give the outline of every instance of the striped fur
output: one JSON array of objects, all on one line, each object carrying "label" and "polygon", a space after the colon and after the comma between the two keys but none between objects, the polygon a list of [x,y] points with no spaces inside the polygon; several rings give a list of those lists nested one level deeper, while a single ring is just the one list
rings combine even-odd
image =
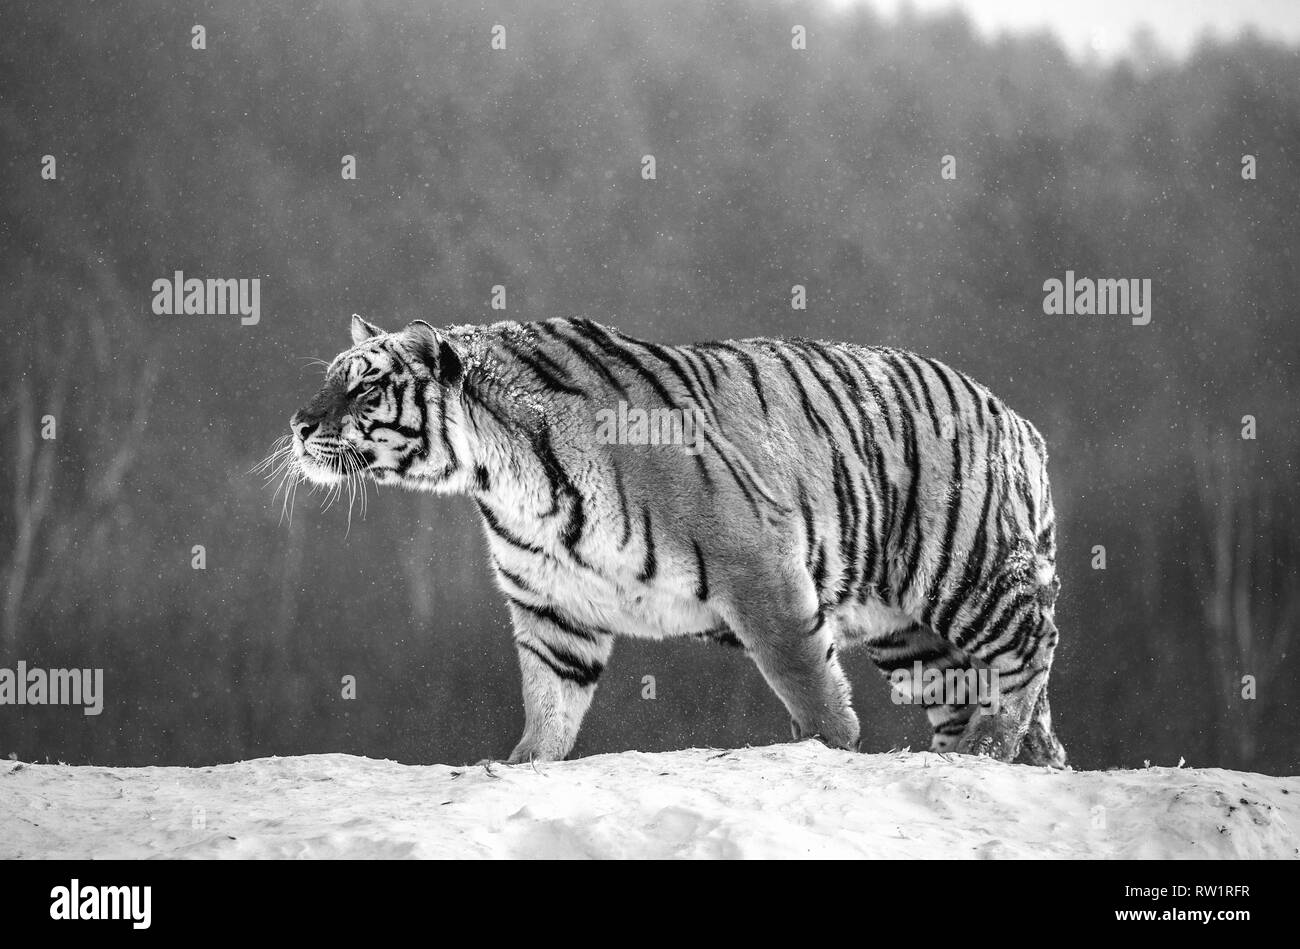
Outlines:
[{"label": "striped fur", "polygon": [[[704,638],[745,648],[790,713],[795,737],[816,736],[835,747],[856,748],[860,732],[838,654],[861,644],[885,674],[901,668],[997,670],[1002,691],[996,715],[967,704],[929,704],[933,747],[1062,766],[1065,754],[1052,729],[1045,688],[1055,647],[1055,528],[1043,440],[1037,431],[971,379],[934,360],[891,349],[802,340],[757,339],[673,346],[642,341],[586,320],[433,329],[421,321],[390,335],[354,317],[352,347],[334,360],[321,393],[293,419],[295,453],[303,475],[326,484],[360,473],[382,484],[473,496],[481,515],[498,582],[511,612],[524,686],[526,728],[509,760],[562,759],[571,749],[616,635]],[[597,420],[623,406],[693,412],[701,424],[695,445],[607,444]]]}]

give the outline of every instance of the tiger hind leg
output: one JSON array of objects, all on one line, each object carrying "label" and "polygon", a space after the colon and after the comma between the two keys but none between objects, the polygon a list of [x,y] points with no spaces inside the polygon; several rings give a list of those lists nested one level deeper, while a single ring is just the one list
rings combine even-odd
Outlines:
[{"label": "tiger hind leg", "polygon": [[[866,650],[885,678],[891,681],[900,701],[912,700],[913,690],[917,690],[932,729],[930,750],[941,753],[955,751],[977,706],[963,696],[951,695],[946,687],[937,690],[924,688],[923,681],[916,682],[916,663],[920,663],[923,678],[935,673],[946,682],[952,682],[951,674],[956,673],[964,677],[971,668],[969,656],[948,643],[927,627],[919,623],[893,632],[866,644]],[[899,689],[900,681],[906,685]]]},{"label": "tiger hind leg", "polygon": [[926,713],[933,730],[930,748],[932,752],[940,753],[955,752],[972,716],[978,707],[973,703],[936,705],[927,707]]},{"label": "tiger hind leg", "polygon": [[1063,769],[1068,764],[1066,753],[1053,728],[1047,694],[1048,690],[1045,685],[1039,694],[1035,710],[1015,761],[1019,763]]},{"label": "tiger hind leg", "polygon": [[1057,629],[1050,614],[1050,602],[1038,591],[1031,590],[1011,596],[994,622],[966,631],[964,647],[996,674],[995,685],[996,701],[973,716],[957,747],[959,752],[993,757],[1006,762],[1016,761],[1032,725],[1035,733],[1027,754],[1038,756],[1059,743],[1054,740],[1045,697],[1040,709],[1039,700],[1046,686],[1058,637]]}]

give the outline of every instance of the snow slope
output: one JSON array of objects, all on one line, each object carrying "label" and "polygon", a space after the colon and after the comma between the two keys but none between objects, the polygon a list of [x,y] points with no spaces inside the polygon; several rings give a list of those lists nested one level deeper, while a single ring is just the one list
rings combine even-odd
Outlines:
[{"label": "snow slope", "polygon": [[261,759],[207,768],[106,768],[0,763],[0,858],[285,857],[723,857],[999,858],[1004,857],[1300,857],[1300,780],[1218,770],[1154,768],[1141,771],[1061,772],[930,753],[852,754],[805,742],[728,751],[695,749],[661,754],[621,753],[531,767],[410,766],[338,754]]}]

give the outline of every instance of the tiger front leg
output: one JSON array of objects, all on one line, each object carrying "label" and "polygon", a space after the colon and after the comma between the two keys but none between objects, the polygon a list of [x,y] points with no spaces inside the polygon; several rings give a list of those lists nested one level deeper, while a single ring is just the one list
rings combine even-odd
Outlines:
[{"label": "tiger front leg", "polygon": [[584,717],[594,695],[598,679],[612,651],[612,636],[602,633],[587,637],[565,630],[525,609],[512,605],[515,622],[515,639],[521,672],[525,715],[523,735],[507,760],[509,764],[561,760],[572,750]]}]

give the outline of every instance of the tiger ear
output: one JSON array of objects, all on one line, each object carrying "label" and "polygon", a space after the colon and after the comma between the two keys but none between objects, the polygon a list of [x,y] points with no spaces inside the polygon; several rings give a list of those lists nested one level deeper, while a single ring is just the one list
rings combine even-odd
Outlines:
[{"label": "tiger ear", "polygon": [[384,331],[362,319],[358,314],[353,314],[351,322],[351,336],[353,345],[359,345],[368,339],[377,336],[382,335]]},{"label": "tiger ear", "polygon": [[406,326],[405,333],[413,349],[417,355],[445,387],[459,382],[463,374],[463,361],[455,345],[424,320],[417,320]]}]

